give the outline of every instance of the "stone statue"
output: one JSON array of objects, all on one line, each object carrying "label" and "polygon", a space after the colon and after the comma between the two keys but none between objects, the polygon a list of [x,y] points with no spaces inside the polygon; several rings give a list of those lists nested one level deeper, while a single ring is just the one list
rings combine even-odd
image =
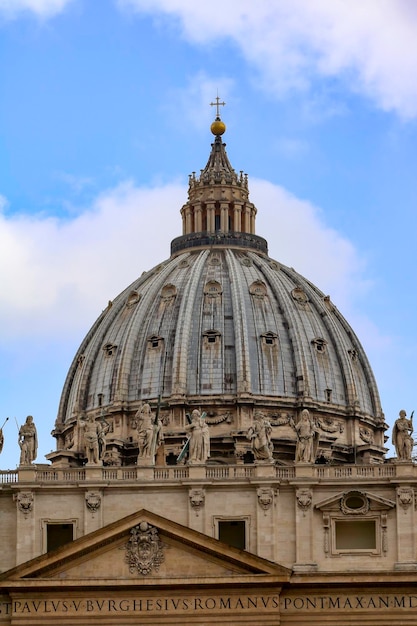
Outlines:
[{"label": "stone statue", "polygon": [[405,410],[401,410],[393,428],[392,435],[392,441],[395,447],[398,460],[403,461],[409,461],[411,460],[414,441],[411,435],[413,433],[412,414],[410,419],[407,419]]},{"label": "stone statue", "polygon": [[210,456],[210,439],[209,428],[203,416],[199,410],[197,409],[192,411],[191,418],[191,423],[186,426],[186,430],[190,433],[189,444],[189,455],[188,462],[191,464],[205,463]]},{"label": "stone statue", "polygon": [[153,417],[150,405],[146,403],[138,410],[136,414],[138,438],[138,446],[139,450],[138,459],[138,464],[143,464],[145,461],[152,465],[155,461],[156,451],[163,440],[162,429],[162,423],[158,418],[157,422]]},{"label": "stone statue", "polygon": [[0,429],[0,453],[1,453],[3,448],[4,442],[4,438],[3,429],[9,418],[7,417],[4,422],[1,428]]},{"label": "stone statue", "polygon": [[100,461],[100,456],[99,439],[102,431],[102,427],[95,419],[94,415],[91,414],[87,419],[80,419],[79,424],[84,429],[83,437],[88,466],[89,465],[98,465]]},{"label": "stone statue", "polygon": [[102,462],[106,452],[106,436],[110,429],[110,424],[102,416],[101,418],[100,430],[98,434],[99,454],[99,458]]},{"label": "stone statue", "polygon": [[273,462],[273,444],[271,440],[272,428],[271,424],[268,419],[259,412],[256,412],[254,418],[253,426],[250,427],[247,434],[248,439],[250,439],[252,443],[252,449],[255,459]]},{"label": "stone statue", "polygon": [[37,436],[37,431],[32,416],[27,416],[25,423],[19,428],[18,442],[21,450],[20,459],[20,465],[31,465],[36,458],[38,445]]},{"label": "stone statue", "polygon": [[297,444],[296,449],[295,462],[306,463],[314,463],[316,456],[319,432],[315,426],[314,421],[308,410],[304,409],[301,413],[300,420],[294,427],[297,435]]}]

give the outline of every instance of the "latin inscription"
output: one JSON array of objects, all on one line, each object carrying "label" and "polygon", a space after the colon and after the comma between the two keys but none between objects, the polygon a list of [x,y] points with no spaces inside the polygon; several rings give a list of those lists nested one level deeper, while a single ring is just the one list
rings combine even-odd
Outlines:
[{"label": "latin inscription", "polygon": [[59,614],[101,615],[110,614],[160,613],[215,612],[222,611],[241,612],[265,610],[277,610],[296,613],[322,611],[364,611],[406,609],[417,609],[417,595],[405,595],[383,594],[379,595],[344,595],[290,596],[281,598],[277,595],[243,596],[171,597],[100,599],[94,598],[62,599],[23,599],[10,602],[0,602],[0,616]]},{"label": "latin inscription", "polygon": [[281,611],[285,612],[333,611],[372,610],[403,609],[417,609],[417,595],[410,595],[406,594],[402,595],[383,594],[379,595],[338,595],[332,596],[328,595],[318,596],[297,596],[281,597],[280,602]]}]

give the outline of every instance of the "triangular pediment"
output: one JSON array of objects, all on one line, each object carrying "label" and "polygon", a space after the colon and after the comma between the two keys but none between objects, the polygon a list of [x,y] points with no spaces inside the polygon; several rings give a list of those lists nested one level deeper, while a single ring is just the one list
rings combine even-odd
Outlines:
[{"label": "triangular pediment", "polygon": [[263,576],[284,582],[289,579],[291,570],[250,553],[236,549],[206,535],[145,510],[141,510],[57,549],[18,566],[0,575],[0,587],[12,581],[58,579],[64,581],[89,582],[108,584],[110,580],[122,584],[165,584],[176,579],[186,580],[190,582],[205,579],[235,580]]},{"label": "triangular pediment", "polygon": [[[324,511],[328,511],[337,510],[342,508],[345,512],[351,510],[352,512],[359,511],[361,508],[373,510],[385,510],[395,508],[395,502],[364,490],[348,490],[346,491],[340,492],[315,504],[315,508]],[[348,506],[350,501],[352,503],[352,507]]]}]

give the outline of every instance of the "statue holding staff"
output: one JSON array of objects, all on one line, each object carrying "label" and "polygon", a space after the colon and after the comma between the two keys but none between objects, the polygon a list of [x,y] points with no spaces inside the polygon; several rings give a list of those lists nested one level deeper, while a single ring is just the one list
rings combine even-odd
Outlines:
[{"label": "statue holding staff", "polygon": [[2,426],[0,429],[0,453],[1,453],[3,448],[4,442],[4,438],[3,429],[9,418],[7,417]]},{"label": "statue holding staff", "polygon": [[38,444],[36,427],[33,420],[33,418],[30,414],[26,419],[25,423],[19,428],[18,443],[21,450],[20,459],[20,465],[30,465],[36,460]]},{"label": "statue holding staff", "polygon": [[413,429],[413,425],[412,421],[414,410],[409,419],[407,419],[405,410],[401,410],[393,428],[392,435],[392,441],[395,447],[398,460],[401,461],[410,461],[412,457],[412,453],[414,442],[412,437]]}]

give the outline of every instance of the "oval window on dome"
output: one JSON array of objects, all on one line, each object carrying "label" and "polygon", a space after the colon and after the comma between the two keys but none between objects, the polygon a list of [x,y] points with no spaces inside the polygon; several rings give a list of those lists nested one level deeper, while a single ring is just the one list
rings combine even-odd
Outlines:
[{"label": "oval window on dome", "polygon": [[127,307],[131,307],[138,303],[141,297],[141,293],[140,295],[136,290],[132,290],[134,291],[131,291],[127,299],[126,304]]},{"label": "oval window on dome", "polygon": [[207,282],[204,288],[204,294],[209,296],[213,296],[214,297],[221,294],[223,290],[221,284],[218,282],[213,280],[208,282]]},{"label": "oval window on dome", "polygon": [[297,286],[291,291],[291,295],[294,300],[299,304],[304,307],[308,302],[309,300],[307,295],[303,289],[301,287]]},{"label": "oval window on dome", "polygon": [[262,299],[266,297],[267,293],[267,289],[266,284],[259,280],[251,284],[249,288],[249,291],[252,296]]}]

